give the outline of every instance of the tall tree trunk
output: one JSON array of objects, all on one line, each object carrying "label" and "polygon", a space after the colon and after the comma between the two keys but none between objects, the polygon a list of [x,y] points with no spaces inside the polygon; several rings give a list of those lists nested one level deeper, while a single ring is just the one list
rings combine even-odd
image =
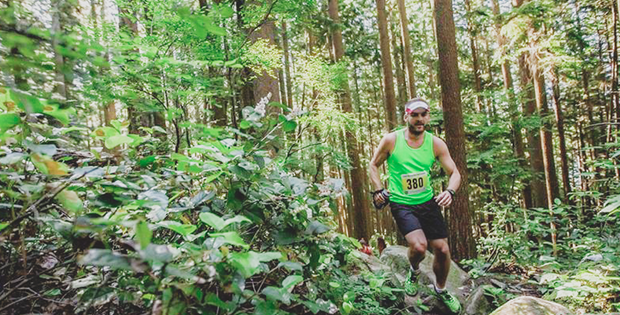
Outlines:
[{"label": "tall tree trunk", "polygon": [[284,70],[286,86],[286,93],[287,97],[286,99],[286,103],[289,108],[293,108],[292,82],[291,73],[290,67],[291,69],[289,54],[289,47],[287,31],[287,25],[286,21],[282,21],[282,43],[284,58]]},{"label": "tall tree trunk", "polygon": [[[276,74],[269,73],[264,69],[261,73],[256,73],[256,78],[254,81],[254,88],[253,92],[254,96],[254,102],[257,103],[261,101],[264,97],[269,97],[270,102],[281,102],[279,91],[279,81],[273,76]],[[272,20],[267,20],[264,24],[250,35],[252,42],[255,42],[260,39],[265,39],[269,45],[275,45],[275,22]],[[272,108],[269,110],[279,112],[279,110]]]},{"label": "tall tree trunk", "polygon": [[[541,179],[544,174],[544,168],[539,129],[539,127],[529,128],[527,132],[528,145],[528,149],[530,156],[530,163],[532,170],[532,178],[530,183],[532,194],[532,207],[544,207],[546,204],[546,195],[545,182]],[[521,55],[519,59],[521,86],[524,92],[524,117],[532,117],[536,112],[536,105],[531,76],[525,55]]]},{"label": "tall tree trunk", "polygon": [[[619,16],[618,7],[616,4],[617,0],[613,0],[611,4],[612,12],[612,22],[613,38],[612,59],[611,66],[612,74],[611,81],[612,89],[611,93],[612,99],[612,104],[610,114],[610,122],[618,122],[620,117],[620,92],[618,86],[618,71],[619,67],[618,60],[618,22]],[[611,118],[615,116],[615,120]]]},{"label": "tall tree trunk", "polygon": [[[131,0],[118,8],[120,14],[119,23],[119,32],[127,32],[131,37],[138,36],[138,26],[136,22],[130,16],[135,14],[134,12],[130,12],[128,8],[132,4]],[[140,112],[135,108],[135,104],[127,104],[128,119],[130,123],[129,128],[129,133],[134,134],[139,134],[139,128],[142,126],[149,126],[149,121],[148,116]]]},{"label": "tall tree trunk", "polygon": [[[427,30],[427,26],[426,19],[423,19],[422,24],[423,22],[423,28],[424,32],[423,36],[424,42],[424,47],[427,47],[429,51],[429,56],[426,56],[425,60],[427,64],[428,68],[428,84],[430,92],[430,99],[436,99],[435,79],[434,78],[436,71],[433,65],[434,60],[436,59],[428,39],[430,35],[429,36],[429,32],[435,32],[434,25],[434,21],[432,30]],[[421,5],[423,10],[425,10],[425,1],[423,1]]]},{"label": "tall tree trunk", "polygon": [[470,41],[470,45],[472,56],[472,61],[474,81],[474,89],[476,93],[476,104],[478,112],[485,113],[485,111],[481,96],[482,88],[481,80],[480,75],[480,68],[478,56],[478,49],[476,39],[477,34],[474,27],[472,19],[469,17],[471,12],[471,5],[470,0],[465,0],[465,6],[467,13],[467,27]]},{"label": "tall tree trunk", "polygon": [[387,17],[385,9],[385,0],[376,0],[379,32],[381,57],[384,87],[384,103],[386,114],[386,123],[388,131],[392,130],[397,126],[399,121],[396,112],[396,99],[394,91],[394,87],[391,56],[390,51],[389,36],[387,26]]},{"label": "tall tree trunk", "polygon": [[66,4],[60,0],[54,0],[51,2],[52,12],[52,43],[55,67],[54,72],[55,73],[54,80],[54,92],[55,92],[62,96],[62,101],[66,102],[68,97],[67,88],[67,79],[65,75],[67,71],[65,64],[65,58],[61,53],[60,42],[64,37],[63,27],[61,14],[68,14],[71,12],[66,12]]},{"label": "tall tree trunk", "polygon": [[[355,224],[355,234],[358,239],[363,237],[368,240],[371,236],[368,228],[368,224],[370,220],[370,215],[366,190],[364,177],[366,176],[361,165],[361,157],[359,153],[359,147],[356,135],[349,130],[346,130],[346,138],[348,142],[347,149],[348,156],[352,163],[351,178],[351,183],[355,183],[356,187],[349,186],[353,197],[353,205],[356,212],[354,216]],[[344,57],[344,45],[340,28],[339,29],[340,22],[338,4],[338,0],[329,0],[329,15],[334,23],[334,27],[332,30],[332,40],[334,47],[334,53],[335,61],[338,62]],[[340,97],[342,104],[343,110],[348,113],[352,113],[351,94],[347,76],[347,80],[344,80]]]},{"label": "tall tree trunk", "polygon": [[[584,94],[583,103],[579,105],[580,111],[580,115],[587,117],[586,127],[594,123],[593,113],[594,106],[590,96],[590,89],[589,85],[590,78],[590,74],[584,61],[581,66],[581,80]],[[597,155],[598,137],[600,133],[598,128],[592,128],[587,130],[585,136],[589,145],[587,153],[591,160],[595,160]],[[575,15],[577,31],[577,41],[580,54],[585,55],[586,50],[584,36],[581,25],[580,12],[580,7],[577,0],[574,1],[575,11]],[[580,166],[581,172],[588,172],[588,167],[586,161],[586,154],[581,149],[579,153],[581,157]],[[582,177],[582,190],[586,191],[589,189],[588,180],[586,177]],[[602,62],[602,51],[599,45],[599,57]],[[582,133],[578,134],[582,140]],[[580,131],[584,130],[582,127]],[[582,143],[582,149],[584,146]]]},{"label": "tall tree trunk", "polygon": [[407,72],[407,84],[409,91],[409,95],[411,99],[417,97],[415,83],[415,70],[413,64],[413,60],[411,54],[411,46],[408,25],[408,21],[405,4],[404,0],[397,0],[401,29],[401,40],[403,44],[403,51],[404,61]]},{"label": "tall tree trunk", "polygon": [[[508,60],[505,58],[501,65],[504,90],[506,94],[512,119],[512,125],[513,145],[516,156],[519,161],[519,164],[525,171],[528,167],[524,152],[524,145],[521,125],[518,118],[519,114],[518,104],[515,99],[514,89],[512,75],[510,69],[510,65]],[[492,0],[492,8],[495,20],[494,26],[496,38],[500,51],[501,57],[506,58],[506,40],[501,31],[501,22],[500,20],[501,14],[498,0]],[[528,209],[532,207],[532,188],[529,183],[525,183],[522,191],[524,208]]]},{"label": "tall tree trunk", "polygon": [[[539,127],[527,129],[528,149],[530,156],[530,163],[532,171],[532,177],[530,184],[532,195],[532,207],[545,207],[547,198],[546,195],[545,182],[541,179],[544,174],[544,166],[541,145]],[[518,64],[520,73],[520,85],[524,95],[523,106],[524,114],[525,118],[533,116],[536,112],[536,97],[534,93],[530,68],[527,61],[527,55],[524,51],[520,56],[518,60]],[[523,4],[523,0],[513,0],[514,7],[519,8]]]},{"label": "tall tree trunk", "polygon": [[461,185],[449,212],[448,221],[449,239],[453,256],[455,260],[467,259],[475,257],[476,253],[474,238],[472,234],[472,219],[469,207],[469,189],[465,142],[465,138],[460,91],[460,85],[458,71],[457,47],[455,35],[455,27],[451,0],[433,0],[434,8],[434,16],[439,56],[439,74],[442,95],[443,111],[446,129],[446,140],[452,156],[462,177]]},{"label": "tall tree trunk", "polygon": [[[405,73],[402,67],[401,51],[399,46],[397,42],[398,36],[396,28],[392,26],[392,35],[391,39],[392,45],[392,50],[394,61],[395,72],[397,81],[397,104],[403,104],[408,100]],[[397,117],[399,117],[399,110],[397,110]]]},{"label": "tall tree trunk", "polygon": [[[530,55],[529,61],[534,87],[536,103],[537,108],[542,121],[542,125],[540,129],[541,144],[545,177],[545,183],[547,198],[547,206],[549,210],[551,218],[550,228],[551,230],[551,239],[553,246],[554,254],[557,254],[557,237],[554,214],[553,210],[554,206],[554,199],[559,195],[558,188],[558,183],[553,153],[553,148],[551,126],[549,119],[549,114],[545,86],[545,79],[539,61],[539,47],[536,41],[530,42]],[[534,38],[535,34],[530,30],[530,38]]]},{"label": "tall tree trunk", "polygon": [[[538,60],[538,54],[534,53],[530,58],[530,62],[535,91],[536,103],[542,122],[542,126],[540,132],[542,142],[541,145],[543,157],[543,161],[545,172],[547,197],[548,205],[553,206],[554,199],[559,196],[558,180],[555,168],[555,164],[553,152],[552,125],[549,118],[549,110],[547,100],[545,85],[545,79]],[[536,51],[537,47],[532,50]]]},{"label": "tall tree trunk", "polygon": [[566,144],[564,126],[564,119],[560,101],[559,77],[558,76],[557,70],[554,69],[554,72],[552,76],[552,85],[554,102],[554,109],[558,130],[561,164],[561,168],[562,178],[564,190],[564,202],[568,204],[569,202],[569,196],[568,196],[571,191],[571,186],[569,176]]}]

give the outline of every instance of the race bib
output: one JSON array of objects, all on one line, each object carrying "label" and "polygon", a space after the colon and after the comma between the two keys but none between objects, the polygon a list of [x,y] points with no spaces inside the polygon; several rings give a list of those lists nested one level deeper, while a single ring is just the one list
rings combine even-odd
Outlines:
[{"label": "race bib", "polygon": [[428,176],[427,172],[421,172],[417,173],[405,174],[401,176],[401,180],[404,193],[408,195],[415,194],[423,192],[427,190],[428,182]]}]

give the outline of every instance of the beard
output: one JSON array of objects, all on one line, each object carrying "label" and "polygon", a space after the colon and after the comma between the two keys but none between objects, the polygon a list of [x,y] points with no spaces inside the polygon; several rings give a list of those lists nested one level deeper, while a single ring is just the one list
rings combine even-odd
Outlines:
[{"label": "beard", "polygon": [[[424,124],[413,124],[409,123],[408,125],[408,129],[410,133],[417,136],[423,134],[425,130],[426,129]],[[418,126],[422,126],[425,127],[421,130],[423,131],[418,131],[416,127]]]}]

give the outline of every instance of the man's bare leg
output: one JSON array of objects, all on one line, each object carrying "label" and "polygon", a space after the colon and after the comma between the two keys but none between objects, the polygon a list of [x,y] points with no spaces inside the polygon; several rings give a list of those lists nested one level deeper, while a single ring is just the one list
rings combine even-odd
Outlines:
[{"label": "man's bare leg", "polygon": [[405,235],[405,237],[409,245],[408,256],[411,265],[415,270],[419,269],[419,263],[424,259],[426,252],[427,246],[428,246],[427,242],[426,237],[422,229],[418,229],[411,232]]},{"label": "man's bare leg", "polygon": [[444,289],[449,272],[451,263],[451,259],[450,252],[448,244],[447,239],[440,239],[430,240],[429,243],[434,255],[433,270],[435,274],[436,278],[436,285],[438,289]]}]

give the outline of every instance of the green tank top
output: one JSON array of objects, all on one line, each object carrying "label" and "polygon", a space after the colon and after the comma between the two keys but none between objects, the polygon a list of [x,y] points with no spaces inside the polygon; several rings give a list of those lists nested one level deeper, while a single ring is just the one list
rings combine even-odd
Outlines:
[{"label": "green tank top", "polygon": [[396,131],[396,141],[393,151],[387,159],[389,172],[389,184],[390,200],[399,204],[412,205],[421,204],[430,200],[433,196],[433,189],[431,184],[430,171],[435,159],[433,147],[433,135],[425,130],[423,143],[420,147],[415,149],[409,146],[405,138],[405,129]]}]

